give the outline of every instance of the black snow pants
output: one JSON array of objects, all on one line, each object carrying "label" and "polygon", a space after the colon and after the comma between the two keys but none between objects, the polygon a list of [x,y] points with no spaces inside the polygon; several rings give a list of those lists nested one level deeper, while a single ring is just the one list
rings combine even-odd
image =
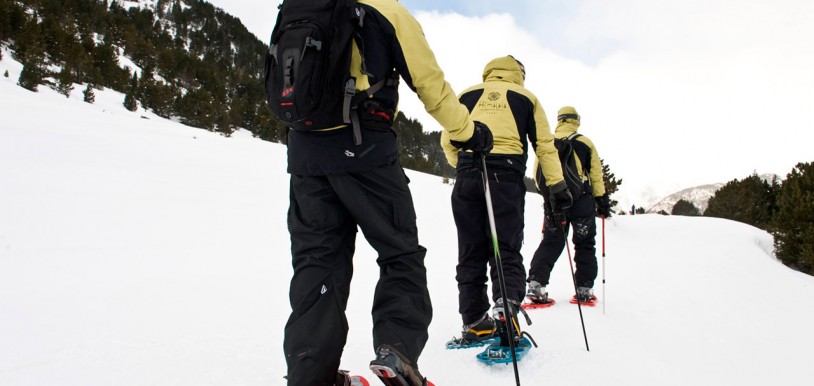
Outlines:
[{"label": "black snow pants", "polygon": [[[574,246],[574,257],[576,268],[575,274],[577,286],[592,288],[597,275],[597,262],[595,244],[596,229],[595,216],[595,202],[591,194],[584,194],[575,200],[573,206],[565,211],[566,223],[565,228],[572,227],[572,239]],[[547,202],[544,206],[544,229],[543,238],[532,259],[529,271],[529,281],[534,280],[545,286],[549,283],[551,272],[556,262],[563,251],[566,242],[562,226],[555,218]]]},{"label": "black snow pants", "polygon": [[418,242],[415,211],[406,175],[398,162],[371,170],[357,173],[321,176],[291,176],[288,221],[290,231],[293,269],[289,295],[292,311],[285,328],[284,351],[288,367],[288,385],[334,385],[349,326],[345,313],[350,290],[357,226],[378,254],[379,276],[372,307],[374,349],[382,344],[391,345],[415,364],[426,343],[432,312],[424,262],[426,251]]},{"label": "black snow pants", "polygon": [[[489,267],[492,285],[492,300],[495,301],[501,297],[492,241],[481,171],[473,168],[458,171],[457,177],[451,197],[453,213],[457,229],[459,252],[456,276],[459,292],[459,311],[465,324],[470,324],[480,319],[491,307],[487,293],[487,269]],[[495,168],[489,170],[489,181],[499,247],[508,300],[522,301],[525,293],[525,270],[521,253],[524,224],[524,207],[526,190],[523,181],[523,176],[519,171]]]}]

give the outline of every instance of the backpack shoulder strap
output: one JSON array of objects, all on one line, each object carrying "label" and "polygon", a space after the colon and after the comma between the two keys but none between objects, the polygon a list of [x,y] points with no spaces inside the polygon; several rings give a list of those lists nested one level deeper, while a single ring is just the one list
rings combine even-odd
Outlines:
[{"label": "backpack shoulder strap", "polygon": [[[582,167],[582,171],[583,175],[587,177],[590,173],[590,169],[591,155],[592,149],[588,145],[583,142],[575,141],[577,138],[583,136],[578,133],[574,133],[567,138],[572,141],[580,143],[576,146],[572,146],[573,151],[580,160]],[[587,181],[590,186],[591,182],[588,176]]]},{"label": "backpack shoulder strap", "polygon": [[[350,76],[345,83],[345,88],[343,104],[343,122],[352,124],[352,130],[355,144],[359,146],[362,142],[361,129],[358,115],[355,110],[362,101],[373,96],[377,92],[386,86],[397,86],[399,82],[398,72],[394,71],[391,75],[372,85],[361,93],[356,93],[356,79]],[[355,30],[352,35],[359,51],[361,61],[360,72],[365,75],[370,76],[371,74],[367,72],[365,57],[365,43],[359,31],[364,25],[364,20],[366,12],[362,6],[357,3],[354,6],[357,11],[358,19],[358,23]]]}]

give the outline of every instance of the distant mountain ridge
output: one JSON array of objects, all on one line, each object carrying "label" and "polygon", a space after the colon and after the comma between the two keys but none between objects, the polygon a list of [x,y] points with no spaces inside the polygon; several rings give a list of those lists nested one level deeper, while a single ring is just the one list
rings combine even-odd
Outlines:
[{"label": "distant mountain ridge", "polygon": [[713,183],[684,189],[663,198],[654,205],[646,210],[647,213],[658,213],[662,211],[670,213],[673,207],[678,201],[682,199],[691,203],[702,213],[706,210],[709,200],[715,193],[719,189],[726,184],[722,183]]},{"label": "distant mountain ridge", "polygon": [[[684,189],[675,193],[669,195],[663,198],[651,207],[646,209],[646,213],[658,213],[662,211],[670,213],[677,202],[682,199],[691,203],[703,214],[708,206],[709,199],[713,197],[716,191],[725,185],[725,183],[712,183]],[[760,178],[770,183],[775,178],[780,178],[777,174],[770,173],[759,174]]]}]

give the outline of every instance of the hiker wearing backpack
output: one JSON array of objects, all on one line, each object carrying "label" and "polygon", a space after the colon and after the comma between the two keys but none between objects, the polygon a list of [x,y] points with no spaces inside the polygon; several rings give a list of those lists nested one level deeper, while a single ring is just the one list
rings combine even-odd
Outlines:
[{"label": "hiker wearing backpack", "polygon": [[[483,72],[483,82],[464,91],[458,99],[470,110],[471,118],[484,122],[491,128],[495,146],[485,157],[501,260],[505,279],[506,297],[517,308],[525,295],[526,273],[521,253],[524,225],[524,208],[526,189],[524,181],[530,142],[533,155],[549,181],[550,201],[558,210],[571,205],[571,197],[564,180],[553,138],[545,113],[537,97],[524,87],[525,67],[511,55],[494,59],[487,64]],[[452,345],[468,346],[492,338],[496,330],[495,320],[489,315],[490,300],[487,290],[487,269],[493,281],[491,299],[496,303],[493,312],[496,316],[504,311],[500,292],[485,198],[481,154],[462,150],[451,145],[446,137],[448,133],[441,133],[441,144],[450,165],[456,168],[457,175],[451,198],[452,208],[458,235],[458,264],[456,268],[459,296],[459,312],[463,319],[462,338],[453,340]],[[500,344],[509,345],[502,338]]]},{"label": "hiker wearing backpack", "polygon": [[[574,244],[576,269],[575,277],[577,293],[572,301],[593,306],[597,301],[592,289],[597,273],[597,262],[595,246],[596,227],[595,220],[596,214],[606,217],[611,217],[609,199],[605,189],[601,161],[593,142],[585,136],[577,133],[580,123],[580,117],[574,107],[566,106],[558,110],[557,125],[554,133],[560,153],[565,178],[574,197],[573,206],[562,211],[551,205],[545,193],[543,238],[533,257],[529,271],[527,298],[533,303],[551,303],[546,290],[552,268],[562,252],[566,242],[565,236],[569,226],[573,227],[572,240]],[[540,191],[545,192],[545,187],[539,184],[546,179],[539,171],[534,177]]]},{"label": "hiker wearing backpack", "polygon": [[487,151],[493,145],[488,127],[472,120],[466,107],[460,104],[438,65],[417,20],[396,0],[286,0],[282,3],[266,59],[266,92],[270,109],[287,126],[288,170],[290,174],[290,204],[288,215],[293,271],[289,295],[292,311],[285,327],[283,347],[288,367],[288,385],[344,385],[346,376],[338,370],[349,327],[345,312],[350,290],[357,226],[378,254],[379,276],[372,305],[374,358],[369,367],[388,384],[422,386],[428,383],[418,370],[417,360],[427,341],[432,312],[424,261],[426,249],[418,243],[416,216],[406,174],[399,163],[396,136],[391,127],[397,110],[399,78],[403,79],[418,96],[455,145],[473,151]]}]

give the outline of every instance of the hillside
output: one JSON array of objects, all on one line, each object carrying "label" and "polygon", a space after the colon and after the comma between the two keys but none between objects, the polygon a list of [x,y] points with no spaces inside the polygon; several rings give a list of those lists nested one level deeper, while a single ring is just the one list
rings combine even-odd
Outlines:
[{"label": "hillside", "polygon": [[716,193],[714,192],[724,185],[723,183],[715,183],[684,189],[665,197],[649,208],[645,208],[647,213],[658,213],[664,211],[669,214],[677,202],[682,199],[691,203],[702,213],[707,209],[709,199]]},{"label": "hillside", "polygon": [[[691,203],[703,214],[708,206],[709,199],[715,195],[716,191],[725,185],[724,183],[713,183],[684,189],[663,198],[646,210],[646,213],[658,213],[662,211],[670,214],[676,202],[682,199]],[[780,178],[777,174],[770,173],[759,174],[761,179],[770,183],[772,180]]]},{"label": "hillside", "polygon": [[[131,111],[145,111],[195,127],[228,135],[239,129],[249,130],[254,136],[273,142],[284,142],[285,127],[267,109],[264,87],[265,63],[268,46],[247,30],[240,20],[203,0],[148,0],[126,1],[78,0],[0,0],[0,46],[6,47],[0,69],[20,63],[22,67],[9,72],[10,79],[33,92],[48,87],[68,97],[73,93],[100,91],[110,89],[122,93],[121,100]],[[454,173],[447,163],[439,143],[440,132],[424,132],[421,123],[400,113],[396,116],[394,127],[403,150],[401,158],[405,167],[450,178]]]},{"label": "hillside", "polygon": [[[231,138],[185,126],[144,111],[132,114],[121,105],[122,93],[106,90],[98,93],[96,104],[86,104],[77,92],[67,98],[45,87],[38,94],[21,89],[10,78],[0,78],[0,116],[0,280],[0,384],[5,386],[44,385],[86,386],[129,385],[282,385],[285,365],[280,342],[288,313],[287,288],[291,272],[286,218],[288,192],[284,147],[238,131]],[[681,385],[807,384],[814,322],[814,302],[800,300],[814,297],[814,278],[786,268],[772,257],[772,237],[756,228],[720,219],[645,215],[612,217],[606,223],[605,290],[597,285],[600,306],[583,310],[591,352],[585,352],[577,310],[566,301],[571,295],[570,273],[564,256],[555,268],[550,290],[559,305],[531,313],[534,324],[526,328],[540,344],[520,365],[522,384]],[[435,176],[409,171],[421,238],[428,250],[427,263],[435,314],[420,366],[439,385],[488,385],[513,383],[511,366],[484,367],[473,361],[474,351],[446,351],[443,343],[458,332],[455,229],[449,204],[450,187]],[[363,374],[372,355],[370,307],[378,269],[372,249],[359,236],[352,293],[348,308],[350,335],[342,366]],[[530,257],[538,242],[542,218],[539,195],[527,196],[524,256]]]}]

